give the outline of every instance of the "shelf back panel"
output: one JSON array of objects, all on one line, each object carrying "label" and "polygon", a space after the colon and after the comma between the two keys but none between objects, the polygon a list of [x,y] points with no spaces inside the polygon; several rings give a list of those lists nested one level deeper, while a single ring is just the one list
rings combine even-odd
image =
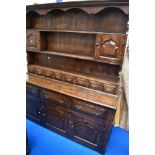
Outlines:
[{"label": "shelf back panel", "polygon": [[41,29],[46,29],[65,30],[76,30],[91,31],[95,31],[111,33],[125,33],[127,25],[128,17],[123,11],[118,8],[111,7],[106,9],[105,9],[95,14],[89,14],[86,12],[78,8],[72,8],[66,11],[64,11],[60,9],[55,9],[49,12],[45,15],[40,15],[34,12],[35,11],[30,11],[27,15],[27,28],[36,29],[40,28]]},{"label": "shelf back panel", "polygon": [[34,53],[30,53],[29,51],[28,56],[28,64],[31,64],[38,65],[50,68],[52,68],[69,71],[70,72],[74,72],[90,76],[91,75],[97,77],[105,78],[110,79],[115,79],[115,81],[118,77],[119,72],[120,70],[120,66],[117,66],[109,64],[102,63],[90,61],[76,59],[74,58],[70,58],[58,56],[50,55],[51,54]]}]

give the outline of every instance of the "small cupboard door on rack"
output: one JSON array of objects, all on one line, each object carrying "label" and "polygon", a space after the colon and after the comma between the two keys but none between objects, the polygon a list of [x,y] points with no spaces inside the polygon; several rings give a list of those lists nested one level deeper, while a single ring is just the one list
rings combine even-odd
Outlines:
[{"label": "small cupboard door on rack", "polygon": [[73,114],[69,114],[69,126],[70,136],[77,141],[87,145],[94,148],[94,149],[98,149],[101,145],[103,148],[104,140],[103,136],[104,134],[105,129],[104,127],[104,123],[103,125],[99,123],[86,118],[80,115]]},{"label": "small cupboard door on rack", "polygon": [[63,109],[58,106],[57,106],[53,104],[49,102],[51,101],[46,102],[45,100],[44,102],[45,112],[44,117],[45,115],[45,124],[49,127],[47,128],[52,129],[59,132],[60,133],[65,134],[67,129],[67,112]]},{"label": "small cupboard door on rack", "polygon": [[126,35],[107,34],[98,34],[96,37],[96,41],[95,56],[97,60],[98,58],[101,62],[103,60],[105,62],[110,62],[116,64],[121,64],[122,62],[125,49],[126,39]]},{"label": "small cupboard door on rack", "polygon": [[26,46],[27,50],[33,50],[31,51],[36,50],[40,50],[40,32],[32,30],[27,30],[26,38],[27,36],[26,41]]}]

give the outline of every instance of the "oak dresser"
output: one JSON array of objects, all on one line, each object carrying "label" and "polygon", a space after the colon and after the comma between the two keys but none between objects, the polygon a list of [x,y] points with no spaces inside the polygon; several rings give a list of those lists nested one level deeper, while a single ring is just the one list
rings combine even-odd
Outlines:
[{"label": "oak dresser", "polygon": [[122,91],[120,87],[120,80],[121,70],[127,37],[126,33],[128,18],[128,1],[105,0],[103,1],[93,1],[71,2],[32,5],[26,6],[26,42],[27,62],[28,74],[27,72],[26,97],[26,108],[27,118],[49,129],[95,150],[104,155],[110,132],[118,101]]}]

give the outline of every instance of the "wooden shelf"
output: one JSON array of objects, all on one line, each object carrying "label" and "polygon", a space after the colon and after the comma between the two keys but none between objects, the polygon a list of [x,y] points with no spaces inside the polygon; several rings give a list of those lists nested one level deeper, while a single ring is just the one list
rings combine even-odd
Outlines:
[{"label": "wooden shelf", "polygon": [[126,34],[118,33],[109,33],[103,32],[89,31],[73,30],[61,30],[47,29],[28,29],[26,30],[30,30],[42,32],[59,32],[70,33],[74,33],[87,34],[111,34],[120,35],[124,35]]},{"label": "wooden shelf", "polygon": [[92,76],[88,75],[90,76],[79,74],[79,73],[67,71],[53,68],[46,67],[38,65],[37,65],[31,64],[33,65],[28,65],[28,67],[30,67],[40,69],[51,71],[62,73],[62,74],[67,75],[74,76],[74,77],[86,79],[99,82],[109,85],[116,86],[117,84],[117,80],[115,79],[109,78],[111,77],[105,78],[101,78]]},{"label": "wooden shelf", "polygon": [[119,97],[108,94],[106,94],[88,89],[77,86],[63,82],[51,79],[49,79],[42,77],[36,75],[28,74],[27,78],[27,82],[31,84],[33,84],[44,88],[47,89],[54,91],[80,99],[90,102],[92,102],[96,104],[105,106],[111,108],[116,109],[116,105]]},{"label": "wooden shelf", "polygon": [[98,59],[95,59],[95,57],[91,56],[80,55],[67,53],[55,51],[36,51],[38,50],[34,51],[26,50],[29,52],[39,53],[44,54],[48,54],[52,55],[61,56],[72,58],[80,59],[84,60],[88,60],[98,62],[112,64],[116,65],[120,65],[120,62],[115,59],[116,58],[102,57],[102,60]]}]

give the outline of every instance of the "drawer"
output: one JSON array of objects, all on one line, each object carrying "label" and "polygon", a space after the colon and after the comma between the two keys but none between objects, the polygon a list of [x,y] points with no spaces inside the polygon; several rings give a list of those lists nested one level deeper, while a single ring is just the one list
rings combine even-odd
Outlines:
[{"label": "drawer", "polygon": [[43,99],[53,101],[50,103],[65,107],[69,107],[70,103],[69,105],[69,101],[67,97],[66,96],[59,93],[53,92],[54,91],[43,90],[42,93],[42,97]]},{"label": "drawer", "polygon": [[39,88],[35,86],[27,84],[26,87],[26,91],[27,95],[30,95],[35,97],[39,97],[40,95]]},{"label": "drawer", "polygon": [[26,46],[27,50],[40,50],[40,33],[38,31],[28,30],[27,31],[26,38],[27,36],[26,40],[27,38],[26,42]]},{"label": "drawer", "polygon": [[88,115],[97,117],[98,118],[102,118],[106,117],[106,115],[108,111],[106,108],[95,106],[97,105],[93,105],[87,102],[80,100],[76,99],[72,99],[72,110],[83,113]]}]

